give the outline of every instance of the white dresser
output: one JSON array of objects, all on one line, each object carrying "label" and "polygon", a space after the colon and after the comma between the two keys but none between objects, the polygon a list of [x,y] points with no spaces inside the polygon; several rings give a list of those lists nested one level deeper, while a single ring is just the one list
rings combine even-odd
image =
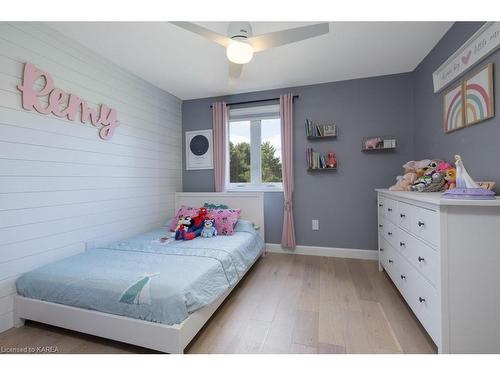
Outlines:
[{"label": "white dresser", "polygon": [[440,353],[500,353],[500,199],[485,201],[443,199],[441,193],[392,192],[386,189],[378,189],[379,267],[385,270],[417,317],[436,344]]}]

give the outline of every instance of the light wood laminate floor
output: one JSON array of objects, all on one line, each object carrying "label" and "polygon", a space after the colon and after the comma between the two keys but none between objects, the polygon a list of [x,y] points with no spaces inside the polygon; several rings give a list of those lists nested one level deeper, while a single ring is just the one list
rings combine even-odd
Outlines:
[{"label": "light wood laminate floor", "polygon": [[[308,256],[275,254],[271,253],[260,259],[186,349],[186,353],[436,353],[436,348],[385,273],[379,272],[375,261]],[[156,353],[146,349],[28,321],[27,326],[12,329],[0,334],[0,348],[56,346],[59,353]]]}]

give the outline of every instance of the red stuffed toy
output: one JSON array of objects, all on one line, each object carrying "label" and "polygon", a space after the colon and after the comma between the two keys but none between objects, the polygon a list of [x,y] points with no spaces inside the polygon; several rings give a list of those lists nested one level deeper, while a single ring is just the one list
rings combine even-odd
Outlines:
[{"label": "red stuffed toy", "polygon": [[182,218],[182,225],[179,225],[175,233],[175,240],[191,240],[200,235],[203,228],[204,222],[207,217],[208,209],[202,206],[199,210],[198,215],[194,217],[189,217]]},{"label": "red stuffed toy", "polygon": [[192,218],[193,222],[193,228],[196,229],[200,228],[203,224],[205,220],[206,218],[207,220],[207,215],[208,211],[206,207],[203,207],[199,208],[198,216],[196,216]]}]

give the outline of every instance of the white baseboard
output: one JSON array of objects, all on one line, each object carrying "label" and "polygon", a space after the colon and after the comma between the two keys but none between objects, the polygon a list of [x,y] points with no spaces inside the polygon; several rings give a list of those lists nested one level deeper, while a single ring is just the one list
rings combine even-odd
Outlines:
[{"label": "white baseboard", "polygon": [[374,250],[342,248],[327,247],[307,246],[299,245],[293,250],[287,249],[283,249],[280,244],[266,243],[266,249],[268,252],[277,253],[296,254],[318,256],[334,257],[355,259],[378,260],[378,252]]}]

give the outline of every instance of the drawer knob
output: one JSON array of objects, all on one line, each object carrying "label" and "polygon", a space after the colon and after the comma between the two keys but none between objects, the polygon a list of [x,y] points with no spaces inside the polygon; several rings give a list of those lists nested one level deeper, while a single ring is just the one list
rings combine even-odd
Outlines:
[{"label": "drawer knob", "polygon": [[383,226],[383,224],[379,224],[379,227],[382,228]]},{"label": "drawer knob", "polygon": [[404,275],[400,275],[400,277],[402,280],[406,279],[406,276]]},{"label": "drawer knob", "polygon": [[394,260],[390,259],[387,261],[391,264],[394,262],[392,261]]},{"label": "drawer knob", "polygon": [[383,248],[379,248],[379,249],[382,253],[384,250]]},{"label": "drawer knob", "polygon": [[405,218],[407,216],[405,214],[401,213],[400,216],[401,218]]},{"label": "drawer knob", "polygon": [[421,227],[425,225],[425,223],[421,221],[418,221],[418,226]]},{"label": "drawer knob", "polygon": [[419,297],[419,302],[421,303],[426,301],[425,298]]},{"label": "drawer knob", "polygon": [[380,204],[377,206],[382,207],[383,207],[383,204]]},{"label": "drawer knob", "polygon": [[388,235],[391,236],[392,236],[392,232],[388,232]]},{"label": "drawer knob", "polygon": [[392,208],[388,208],[387,210],[388,212],[392,212]]},{"label": "drawer knob", "polygon": [[399,243],[401,247],[404,247],[405,245],[405,243],[403,242],[401,242]]},{"label": "drawer knob", "polygon": [[421,262],[425,260],[425,258],[419,256],[418,259],[419,262]]}]

